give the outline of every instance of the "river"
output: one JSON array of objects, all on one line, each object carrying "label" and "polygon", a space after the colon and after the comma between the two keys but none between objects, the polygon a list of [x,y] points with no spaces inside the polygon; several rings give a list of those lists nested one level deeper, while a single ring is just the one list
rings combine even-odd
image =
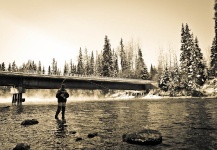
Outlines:
[{"label": "river", "polygon": [[[93,149],[101,150],[105,149],[118,150],[138,150],[142,149],[159,150],[189,149],[194,150],[202,150],[217,149],[217,103],[216,99],[199,98],[189,99],[169,99],[151,99],[115,100],[93,101],[78,102],[80,101],[70,102],[67,103],[66,112],[66,118],[67,122],[65,127],[60,130],[54,118],[56,107],[55,103],[34,104],[25,102],[22,106],[11,106],[11,104],[7,103],[0,104],[1,107],[0,112],[0,149],[4,150],[13,149],[17,143],[29,143],[32,150],[54,150]],[[161,144],[153,146],[146,146],[129,144],[122,141],[122,134],[132,132],[143,130],[141,129],[152,129],[157,130],[162,133],[163,140]],[[36,119],[40,122],[35,125],[27,126],[23,126],[19,123],[26,119]],[[89,138],[86,136],[90,133],[97,133],[98,135],[93,138]],[[76,141],[77,137],[82,139],[80,141]],[[9,105],[9,108],[1,108]]]}]

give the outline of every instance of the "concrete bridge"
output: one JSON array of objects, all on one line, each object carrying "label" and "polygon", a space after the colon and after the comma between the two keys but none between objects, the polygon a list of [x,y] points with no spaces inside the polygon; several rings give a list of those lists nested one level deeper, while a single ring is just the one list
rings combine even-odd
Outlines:
[{"label": "concrete bridge", "polygon": [[18,92],[18,96],[16,97],[19,97],[14,99],[18,99],[22,101],[22,93],[25,93],[25,89],[58,89],[62,83],[64,83],[68,89],[107,89],[128,90],[147,90],[151,89],[156,88],[156,82],[148,80],[135,79],[117,78],[107,78],[103,77],[103,78],[98,77],[66,76],[49,75],[29,74],[18,72],[7,72],[3,71],[5,72],[0,72],[0,86],[12,86],[16,88]]}]

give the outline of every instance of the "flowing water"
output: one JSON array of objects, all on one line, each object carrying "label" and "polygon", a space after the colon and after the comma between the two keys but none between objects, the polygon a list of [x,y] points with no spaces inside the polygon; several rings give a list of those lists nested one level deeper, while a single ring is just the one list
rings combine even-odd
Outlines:
[{"label": "flowing water", "polygon": [[[1,104],[0,115],[0,149],[4,150],[13,149],[17,143],[28,143],[33,150],[53,150],[93,149],[101,150],[106,149],[123,150],[144,149],[160,149],[164,150],[171,149],[183,149],[200,150],[217,149],[217,103],[216,99],[193,99],[146,99],[141,100],[137,99],[133,100],[122,100],[74,102],[67,102],[66,114],[67,124],[63,127],[59,128],[54,118],[56,107],[56,103],[34,104],[23,103],[23,106],[11,106],[11,104]],[[163,140],[161,144],[153,146],[145,146],[129,144],[122,141],[122,134],[132,132],[143,130],[141,129],[152,129],[160,131],[162,134]],[[21,122],[26,119],[36,119],[40,122],[36,125],[26,126],[22,126]],[[93,138],[88,138],[87,135],[95,132],[99,134]],[[77,138],[82,138],[82,140],[76,141]],[[9,108],[4,108],[2,107],[9,105]]]}]

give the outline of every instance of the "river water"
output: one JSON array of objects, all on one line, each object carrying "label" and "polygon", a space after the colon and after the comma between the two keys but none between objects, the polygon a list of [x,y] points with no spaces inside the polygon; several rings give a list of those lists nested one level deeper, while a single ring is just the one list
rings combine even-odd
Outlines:
[{"label": "river water", "polygon": [[[67,102],[66,115],[67,122],[65,127],[59,128],[54,118],[56,107],[56,103],[33,104],[23,103],[23,106],[12,106],[8,103],[1,104],[0,115],[0,149],[4,150],[13,149],[17,143],[29,143],[32,150],[56,150],[91,149],[104,150],[102,149],[127,150],[142,149],[146,150],[156,149],[167,150],[181,149],[202,150],[217,149],[217,103],[216,99],[195,99],[152,99],[116,100],[94,101],[78,102]],[[141,129],[153,129],[161,132],[163,139],[161,144],[153,146],[145,146],[129,144],[122,141],[122,134],[132,132],[143,130]],[[19,123],[26,119],[36,119],[40,122],[35,125],[27,126],[23,126]],[[87,135],[95,132],[99,134],[93,138],[88,138]],[[1,108],[9,104],[10,108]],[[83,138],[79,141],[76,141],[77,138]]]}]

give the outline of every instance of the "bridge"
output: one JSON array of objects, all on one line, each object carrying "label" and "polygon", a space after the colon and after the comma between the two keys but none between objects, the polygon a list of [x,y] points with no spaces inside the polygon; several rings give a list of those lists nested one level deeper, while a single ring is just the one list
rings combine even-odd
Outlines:
[{"label": "bridge", "polygon": [[30,74],[18,72],[7,72],[3,71],[5,72],[0,72],[0,86],[11,86],[17,89],[19,95],[15,95],[13,99],[17,99],[21,101],[22,103],[22,93],[25,93],[25,89],[57,89],[61,87],[59,86],[63,83],[65,84],[67,89],[107,89],[128,90],[147,90],[156,88],[156,82],[148,80],[134,79],[119,78],[103,77],[104,78],[98,77],[90,77],[74,76],[44,75],[34,74]]}]

